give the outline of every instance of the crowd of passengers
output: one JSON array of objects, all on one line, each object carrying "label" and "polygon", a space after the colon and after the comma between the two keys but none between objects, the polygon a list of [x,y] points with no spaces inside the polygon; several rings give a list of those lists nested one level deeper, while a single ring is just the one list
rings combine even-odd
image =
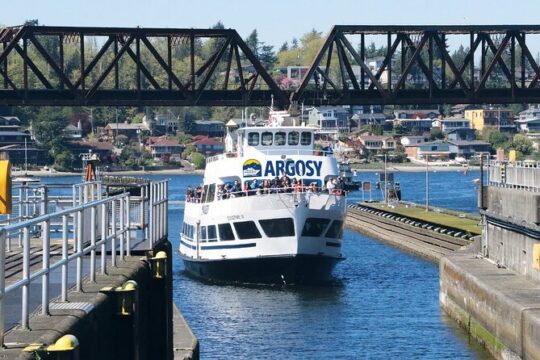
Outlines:
[{"label": "crowd of passengers", "polygon": [[[217,187],[217,199],[222,200],[236,197],[257,195],[283,193],[329,193],[341,196],[346,195],[344,178],[340,177],[334,178],[331,176],[321,190],[315,181],[305,185],[303,180],[294,178],[290,179],[286,174],[282,178],[276,176],[273,180],[267,179],[260,181],[255,179],[245,181],[243,187],[238,179],[234,183],[220,184]],[[186,201],[191,202],[201,202],[204,196],[203,186],[200,185],[194,188],[188,186],[186,194]]]}]

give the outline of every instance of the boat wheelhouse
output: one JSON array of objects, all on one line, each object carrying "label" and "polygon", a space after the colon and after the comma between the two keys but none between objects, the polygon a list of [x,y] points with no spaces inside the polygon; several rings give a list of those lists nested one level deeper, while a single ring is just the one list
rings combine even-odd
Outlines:
[{"label": "boat wheelhouse", "polygon": [[329,280],[334,264],[343,259],[341,252],[341,238],[346,207],[346,200],[343,194],[325,192],[324,186],[330,178],[338,177],[338,165],[333,155],[314,148],[314,134],[318,129],[299,124],[285,112],[272,112],[268,126],[260,127],[247,126],[233,131],[229,130],[225,141],[226,153],[208,158],[201,193],[187,198],[180,247],[180,252],[188,271],[203,278],[226,281],[277,283],[299,283]]}]

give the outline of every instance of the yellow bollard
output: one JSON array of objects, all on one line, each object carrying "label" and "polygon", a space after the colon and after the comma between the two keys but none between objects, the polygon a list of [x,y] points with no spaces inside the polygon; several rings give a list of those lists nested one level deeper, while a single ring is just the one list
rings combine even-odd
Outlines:
[{"label": "yellow bollard", "polygon": [[11,166],[8,160],[0,160],[0,214],[10,214],[12,206],[12,195],[11,170]]},{"label": "yellow bollard", "polygon": [[147,259],[150,261],[152,272],[153,277],[157,279],[164,279],[167,273],[167,256],[166,252],[162,251],[160,251],[155,255],[157,256]]}]

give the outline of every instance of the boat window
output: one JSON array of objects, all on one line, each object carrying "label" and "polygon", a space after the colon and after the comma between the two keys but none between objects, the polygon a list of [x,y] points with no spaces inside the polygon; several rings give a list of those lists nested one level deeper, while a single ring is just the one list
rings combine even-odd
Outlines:
[{"label": "boat window", "polygon": [[288,134],[288,145],[295,146],[297,146],[299,143],[299,132],[295,131],[293,131]]},{"label": "boat window", "polygon": [[306,146],[311,145],[311,132],[302,132],[301,135],[301,145]]},{"label": "boat window", "polygon": [[254,222],[252,221],[246,221],[244,222],[238,222],[234,223],[234,226],[237,234],[240,239],[246,239],[261,238],[261,235]]},{"label": "boat window", "polygon": [[201,226],[201,242],[206,242],[207,238],[207,235],[206,226]]},{"label": "boat window", "polygon": [[203,203],[206,202],[206,198],[208,191],[208,185],[204,185],[203,188],[201,199],[201,200]]},{"label": "boat window", "polygon": [[326,237],[333,238],[341,238],[343,227],[343,221],[339,220],[334,220],[326,233]]},{"label": "boat window", "polygon": [[252,132],[248,133],[248,145],[253,146],[258,146],[259,144],[259,133],[257,132]]},{"label": "boat window", "polygon": [[270,132],[264,132],[262,133],[262,137],[261,144],[264,146],[271,146],[273,142],[273,134]]},{"label": "boat window", "polygon": [[276,219],[272,219],[260,220],[259,222],[265,234],[269,237],[277,237],[294,236],[295,234],[294,223],[292,218],[278,218]]},{"label": "boat window", "polygon": [[329,219],[319,218],[308,218],[305,223],[304,227],[302,231],[302,236],[309,236],[316,237],[321,236],[323,232],[326,228],[330,221]]},{"label": "boat window", "polygon": [[229,223],[223,223],[225,224],[220,224],[218,225],[219,235],[220,240],[223,241],[235,240],[234,234],[231,227]]},{"label": "boat window", "polygon": [[276,131],[274,141],[275,139],[275,144],[280,146],[285,145],[286,145],[286,133],[284,132],[277,132]]},{"label": "boat window", "polygon": [[207,228],[207,235],[208,241],[212,242],[213,241],[217,241],[216,225],[209,225]]},{"label": "boat window", "polygon": [[208,187],[207,191],[205,192],[206,194],[206,202],[211,202],[214,200],[215,196],[215,189],[216,185],[214,184],[210,184]]}]

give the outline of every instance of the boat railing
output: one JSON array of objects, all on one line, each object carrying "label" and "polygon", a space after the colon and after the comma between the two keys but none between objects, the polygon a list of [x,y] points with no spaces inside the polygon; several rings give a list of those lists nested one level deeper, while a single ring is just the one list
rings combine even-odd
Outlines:
[{"label": "boat railing", "polygon": [[[303,187],[280,187],[257,189],[253,189],[231,192],[216,193],[216,201],[221,201],[236,198],[255,196],[282,195],[298,195],[309,194],[311,195],[328,194],[334,195],[338,197],[346,196],[346,190],[335,190],[329,191],[324,188],[322,189],[318,187],[305,186]],[[203,201],[204,197],[204,193],[199,196],[194,196],[186,198],[186,202],[195,203],[208,203],[213,201]]]},{"label": "boat railing", "polygon": [[[285,149],[270,149],[266,150],[256,149],[257,153],[261,155],[271,156],[274,155],[285,156],[294,155],[317,156],[333,156],[333,152],[328,150],[306,149],[292,149],[289,148]],[[211,163],[216,161],[225,159],[229,158],[233,158],[245,155],[245,152],[230,152],[211,156],[206,159],[206,164]]]}]

